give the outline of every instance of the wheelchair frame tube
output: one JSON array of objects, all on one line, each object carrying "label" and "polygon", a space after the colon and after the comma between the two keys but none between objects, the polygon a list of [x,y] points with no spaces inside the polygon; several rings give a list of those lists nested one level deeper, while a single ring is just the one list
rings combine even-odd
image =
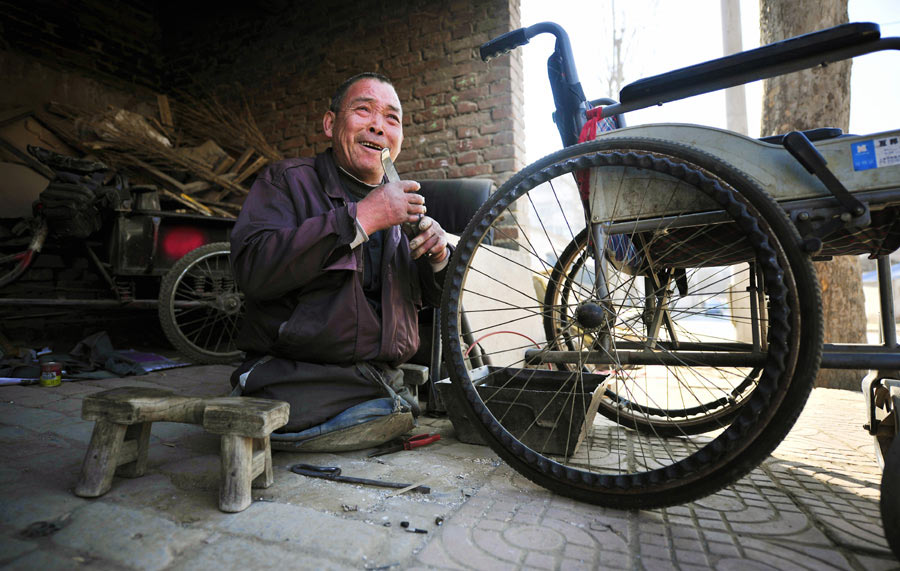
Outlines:
[{"label": "wheelchair frame tube", "polygon": [[525,351],[526,364],[535,365],[549,363],[590,364],[616,366],[624,365],[706,366],[721,367],[751,367],[764,366],[767,356],[763,353],[741,352],[700,352],[676,351],[615,351],[613,360],[609,353],[597,351],[582,352],[578,351],[546,351],[539,349],[529,349]]},{"label": "wheelchair frame tube", "polygon": [[879,289],[880,313],[881,320],[882,338],[884,346],[894,349],[897,348],[896,323],[895,309],[893,302],[892,278],[891,271],[890,260],[888,255],[882,255],[877,258],[877,273]]}]

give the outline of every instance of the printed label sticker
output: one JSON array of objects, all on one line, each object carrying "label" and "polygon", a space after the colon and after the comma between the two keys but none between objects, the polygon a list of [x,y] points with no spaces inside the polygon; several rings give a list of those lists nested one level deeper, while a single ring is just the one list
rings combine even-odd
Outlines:
[{"label": "printed label sticker", "polygon": [[884,138],[853,143],[851,148],[853,168],[858,171],[897,165],[900,165],[900,137],[896,136],[892,136]]}]

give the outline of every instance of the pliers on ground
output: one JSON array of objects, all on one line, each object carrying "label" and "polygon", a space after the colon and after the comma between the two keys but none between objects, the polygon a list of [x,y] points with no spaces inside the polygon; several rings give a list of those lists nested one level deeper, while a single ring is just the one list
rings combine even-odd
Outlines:
[{"label": "pliers on ground", "polygon": [[441,439],[440,434],[430,434],[425,433],[402,439],[400,443],[377,449],[367,456],[370,458],[405,450],[411,450],[415,448],[427,445]]}]

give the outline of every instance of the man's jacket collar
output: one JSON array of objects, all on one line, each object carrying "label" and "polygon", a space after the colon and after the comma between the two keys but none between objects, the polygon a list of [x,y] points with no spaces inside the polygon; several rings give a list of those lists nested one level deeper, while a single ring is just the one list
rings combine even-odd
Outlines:
[{"label": "man's jacket collar", "polygon": [[[315,157],[315,171],[319,174],[320,182],[326,194],[331,198],[335,198],[340,199],[346,202],[350,199],[340,180],[337,166],[334,160],[333,151],[331,147],[322,152]],[[383,177],[382,184],[387,182]]]},{"label": "man's jacket collar", "polygon": [[[348,192],[343,187],[340,181],[336,163],[333,157],[333,152],[330,148],[315,157],[315,171],[319,174],[320,182],[326,195],[333,199],[337,199],[345,203],[351,200]],[[385,256],[383,267],[387,268],[387,263],[394,257],[401,235],[400,226],[393,226],[386,231]]]}]

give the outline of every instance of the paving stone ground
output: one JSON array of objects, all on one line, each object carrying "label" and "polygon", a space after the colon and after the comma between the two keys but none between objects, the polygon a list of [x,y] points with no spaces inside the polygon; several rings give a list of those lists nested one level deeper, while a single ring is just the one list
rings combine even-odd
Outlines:
[{"label": "paving stone ground", "polygon": [[[81,400],[88,394],[118,386],[148,386],[174,389],[183,394],[216,396],[227,393],[228,366],[206,366],[171,370],[135,378],[65,383],[60,387],[0,386],[0,565],[5,569],[351,569],[684,569],[748,570],[827,569],[872,570],[900,569],[883,538],[878,505],[880,476],[871,439],[862,428],[864,412],[860,393],[816,388],[794,430],[767,461],[733,486],[697,502],[658,510],[622,511],[582,504],[553,494],[529,482],[500,461],[489,448],[458,443],[447,419],[423,419],[418,431],[441,432],[443,439],[425,448],[369,460],[363,452],[332,454],[274,453],[275,485],[254,492],[254,503],[242,513],[226,514],[217,510],[218,438],[190,425],[158,423],[153,426],[148,474],[138,479],[115,478],[111,492],[91,501],[74,496],[73,490],[92,427],[80,419]],[[299,462],[340,465],[346,475],[427,484],[433,493],[393,495],[391,490],[314,480],[290,473],[289,466]],[[409,533],[399,525],[402,520],[429,533]]]}]

